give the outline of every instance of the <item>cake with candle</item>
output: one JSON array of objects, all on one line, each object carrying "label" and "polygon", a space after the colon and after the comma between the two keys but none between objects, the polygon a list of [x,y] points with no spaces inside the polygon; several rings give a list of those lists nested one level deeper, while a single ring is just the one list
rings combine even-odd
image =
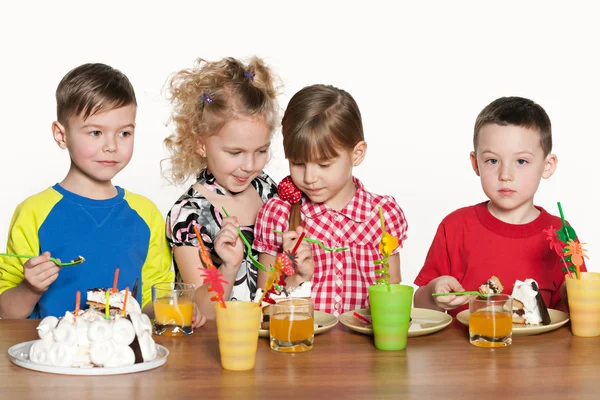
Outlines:
[{"label": "cake with candle", "polygon": [[532,279],[527,279],[524,281],[517,280],[514,285],[512,294],[513,300],[513,306],[512,315],[513,323],[524,325],[539,325],[537,324],[547,325],[551,323],[551,319],[547,308],[545,304],[536,281]]},{"label": "cake with candle", "polygon": [[88,293],[88,303],[92,303],[88,309],[84,310],[67,311],[60,319],[50,315],[41,321],[37,328],[40,339],[34,342],[30,348],[29,357],[32,362],[48,365],[64,367],[120,367],[150,361],[156,358],[157,354],[156,344],[152,338],[152,325],[147,315],[141,313],[141,308],[133,296],[119,296],[120,292],[113,292],[108,288],[108,308],[106,307],[107,289],[91,289]]}]

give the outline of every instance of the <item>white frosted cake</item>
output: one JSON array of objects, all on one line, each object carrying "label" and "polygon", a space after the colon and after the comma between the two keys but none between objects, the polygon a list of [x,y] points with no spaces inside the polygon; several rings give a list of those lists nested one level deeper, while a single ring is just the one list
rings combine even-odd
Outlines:
[{"label": "white frosted cake", "polygon": [[513,323],[518,324],[536,325],[539,324],[548,325],[551,321],[548,311],[540,292],[536,281],[532,279],[526,279],[524,282],[519,280],[515,282],[512,294],[513,300]]},{"label": "white frosted cake", "polygon": [[104,292],[104,299],[96,298],[95,293],[100,289],[93,289],[88,292],[89,303],[96,304],[85,310],[80,310],[76,318],[73,312],[67,312],[59,319],[53,316],[48,316],[41,321],[37,328],[40,339],[34,342],[30,349],[29,357],[32,362],[48,365],[66,367],[121,367],[152,360],[157,356],[156,344],[152,338],[152,325],[147,315],[141,313],[141,308],[133,296],[127,299],[125,316],[122,312],[123,297],[115,293],[109,302],[110,311],[110,319],[105,319],[105,313],[101,311],[100,306],[104,309],[106,297]]}]

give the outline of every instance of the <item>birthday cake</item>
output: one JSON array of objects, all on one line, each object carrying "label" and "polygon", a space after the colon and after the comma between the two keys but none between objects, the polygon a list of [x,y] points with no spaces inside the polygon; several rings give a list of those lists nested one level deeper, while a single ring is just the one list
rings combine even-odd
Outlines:
[{"label": "birthday cake", "polygon": [[532,279],[526,279],[524,282],[519,280],[515,282],[512,294],[513,300],[513,313],[512,315],[513,323],[527,325],[536,325],[541,324],[546,325],[550,324],[551,320],[548,310],[545,304],[536,281]]},{"label": "birthday cake", "polygon": [[29,357],[32,362],[47,365],[65,367],[121,367],[149,361],[157,357],[157,348],[152,336],[152,325],[147,315],[141,313],[141,307],[132,295],[127,298],[125,312],[123,308],[125,300],[125,291],[113,293],[109,290],[109,316],[106,320],[106,289],[92,289],[88,291],[89,308],[85,310],[67,311],[63,317],[48,316],[41,321],[37,328],[40,339],[34,342],[30,348]]}]

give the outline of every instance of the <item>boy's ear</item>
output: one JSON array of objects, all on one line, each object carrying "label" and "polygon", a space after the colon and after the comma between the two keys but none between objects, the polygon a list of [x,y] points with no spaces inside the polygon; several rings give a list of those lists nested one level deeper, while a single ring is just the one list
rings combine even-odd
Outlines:
[{"label": "boy's ear", "polygon": [[478,164],[475,152],[474,151],[470,153],[470,159],[472,166],[473,169],[477,176],[480,176]]},{"label": "boy's ear", "polygon": [[55,120],[52,124],[52,130],[53,136],[55,141],[61,149],[65,149],[67,148],[66,137],[66,130],[64,126],[59,122]]},{"label": "boy's ear", "polygon": [[353,166],[357,166],[361,164],[364,159],[366,155],[367,147],[367,143],[364,141],[360,141],[362,142],[357,143],[352,151],[351,157]]},{"label": "boy's ear", "polygon": [[551,177],[555,171],[557,167],[558,160],[556,155],[552,154],[549,154],[546,158],[545,162],[544,169],[542,176],[545,180]]}]

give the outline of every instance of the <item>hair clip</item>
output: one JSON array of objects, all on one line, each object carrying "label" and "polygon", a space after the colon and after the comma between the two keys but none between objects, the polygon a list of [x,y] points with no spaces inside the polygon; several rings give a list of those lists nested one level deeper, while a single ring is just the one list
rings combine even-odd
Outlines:
[{"label": "hair clip", "polygon": [[208,93],[204,92],[203,93],[201,97],[202,102],[208,102],[209,104],[213,104],[213,99]]},{"label": "hair clip", "polygon": [[292,182],[291,176],[287,176],[279,183],[278,188],[278,194],[281,199],[288,202],[291,204],[297,203],[301,200],[303,192]]},{"label": "hair clip", "polygon": [[244,75],[245,79],[247,79],[253,82],[254,81],[255,73],[248,71],[244,71]]}]

